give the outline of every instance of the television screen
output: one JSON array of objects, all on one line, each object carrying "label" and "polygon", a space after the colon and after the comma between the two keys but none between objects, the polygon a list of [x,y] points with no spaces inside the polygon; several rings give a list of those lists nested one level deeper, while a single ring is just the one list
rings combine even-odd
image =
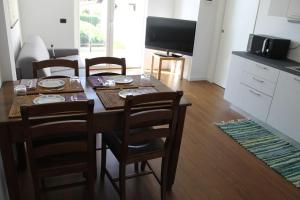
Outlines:
[{"label": "television screen", "polygon": [[195,37],[196,23],[195,21],[191,21],[175,19],[156,17],[148,17],[147,19],[146,32],[145,47],[151,49],[161,50],[166,51],[188,55],[192,55],[193,53],[194,41]]}]

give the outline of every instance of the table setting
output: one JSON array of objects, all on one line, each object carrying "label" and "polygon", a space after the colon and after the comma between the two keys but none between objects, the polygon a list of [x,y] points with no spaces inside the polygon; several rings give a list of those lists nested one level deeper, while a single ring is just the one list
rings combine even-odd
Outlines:
[{"label": "table setting", "polygon": [[79,92],[83,92],[83,90],[82,86],[78,77],[72,77],[68,78],[62,78],[56,79],[58,78],[50,79],[52,78],[30,79],[24,79],[20,80],[18,85],[16,86],[15,87],[15,91],[16,95],[24,95],[41,94],[39,93],[45,94],[62,93]]},{"label": "table setting", "polygon": [[126,76],[122,75],[112,76],[92,76],[87,78],[89,82],[96,91],[96,93],[106,110],[116,109],[120,109],[124,107],[125,99],[127,95],[135,96],[144,94],[155,93],[159,91],[154,87],[151,81],[151,76],[143,74],[141,75],[136,75]]},{"label": "table setting", "polygon": [[132,75],[130,76],[118,75],[116,76],[91,76],[87,78],[92,87],[95,89],[103,90],[104,89],[124,89],[129,88],[148,87],[153,87],[153,84],[151,83],[151,79],[150,75]]},{"label": "table setting", "polygon": [[19,81],[19,83],[14,88],[15,97],[12,104],[9,114],[9,118],[16,118],[21,117],[20,110],[20,105],[33,105],[55,103],[63,102],[82,101],[86,101],[87,99],[82,86],[78,77],[62,78],[52,78],[54,79],[49,78],[33,79],[23,79]]}]

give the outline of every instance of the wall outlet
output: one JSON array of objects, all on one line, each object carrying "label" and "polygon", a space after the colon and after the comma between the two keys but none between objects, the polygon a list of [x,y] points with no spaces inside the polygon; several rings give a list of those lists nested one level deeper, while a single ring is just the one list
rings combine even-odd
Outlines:
[{"label": "wall outlet", "polygon": [[63,18],[60,18],[60,23],[65,23],[63,24],[67,23],[67,19]]}]

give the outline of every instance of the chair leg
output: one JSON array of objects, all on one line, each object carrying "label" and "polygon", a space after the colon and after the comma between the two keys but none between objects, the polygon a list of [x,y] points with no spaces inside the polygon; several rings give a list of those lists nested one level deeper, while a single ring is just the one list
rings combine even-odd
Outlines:
[{"label": "chair leg", "polygon": [[40,179],[37,177],[33,176],[32,179],[33,177],[33,181],[35,196],[35,200],[40,200],[41,199],[40,194]]},{"label": "chair leg", "polygon": [[162,158],[161,171],[161,200],[166,200],[167,182],[167,175],[168,163],[168,159],[166,158]]},{"label": "chair leg", "polygon": [[45,178],[42,178],[41,180],[41,184],[43,189],[47,189],[46,188]]},{"label": "chair leg", "polygon": [[146,162],[148,161],[142,161],[141,164],[141,171],[144,172],[146,167]]},{"label": "chair leg", "polygon": [[125,200],[126,198],[126,187],[125,183],[126,179],[125,180],[126,172],[126,164],[124,162],[120,162],[119,167],[119,188],[120,196],[120,200]]},{"label": "chair leg", "polygon": [[106,150],[107,152],[106,147],[106,142],[105,144],[104,140],[102,140],[102,144],[101,157],[101,172],[100,176],[101,180],[104,180],[106,168],[106,155],[107,154]]},{"label": "chair leg", "polygon": [[134,167],[135,173],[139,173],[139,163],[137,161],[135,164],[134,162]]},{"label": "chair leg", "polygon": [[95,188],[94,184],[95,178],[94,179],[94,174],[90,172],[88,172],[88,199],[90,200],[94,200],[94,186]]}]

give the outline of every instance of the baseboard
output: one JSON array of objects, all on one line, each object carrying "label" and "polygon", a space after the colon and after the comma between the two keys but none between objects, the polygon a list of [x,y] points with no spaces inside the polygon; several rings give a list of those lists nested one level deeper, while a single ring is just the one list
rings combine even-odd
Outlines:
[{"label": "baseboard", "polygon": [[207,81],[207,79],[208,78],[204,77],[191,76],[186,79],[189,81]]}]

